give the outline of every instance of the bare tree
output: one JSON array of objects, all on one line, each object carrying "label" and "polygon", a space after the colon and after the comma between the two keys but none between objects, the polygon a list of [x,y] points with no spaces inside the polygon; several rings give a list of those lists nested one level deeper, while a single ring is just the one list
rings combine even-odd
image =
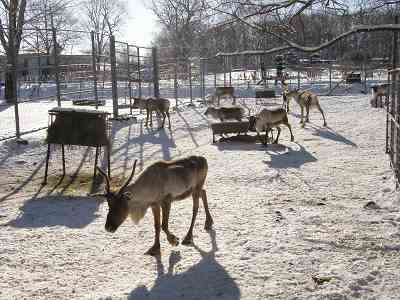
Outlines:
[{"label": "bare tree", "polygon": [[73,15],[76,15],[76,10],[75,1],[65,0],[35,0],[30,2],[27,12],[26,21],[31,29],[35,29],[34,31],[30,30],[23,35],[23,39],[26,44],[37,52],[41,52],[49,55],[54,48],[51,30],[54,28],[57,32],[57,51],[61,51],[78,40],[80,36],[74,31],[78,26],[78,19]]},{"label": "bare tree", "polygon": [[85,19],[83,24],[87,31],[95,31],[95,40],[98,56],[102,55],[105,51],[107,43],[107,37],[114,34],[119,31],[124,21],[124,17],[126,14],[126,2],[121,0],[86,0],[82,2],[82,4],[85,15]]},{"label": "bare tree", "polygon": [[22,38],[22,34],[24,23],[24,19],[26,7],[26,0],[9,0],[11,1],[2,0],[0,3],[1,10],[0,21],[0,38],[1,44],[5,52],[7,60],[7,68],[5,84],[5,97],[8,102],[16,102],[17,88],[16,80],[17,78],[16,68],[17,62],[17,58],[19,51]]}]

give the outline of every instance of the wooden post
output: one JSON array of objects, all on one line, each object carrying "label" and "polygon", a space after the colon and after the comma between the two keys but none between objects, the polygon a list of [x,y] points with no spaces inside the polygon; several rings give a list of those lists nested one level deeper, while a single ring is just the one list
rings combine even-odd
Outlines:
[{"label": "wooden post", "polygon": [[110,56],[111,70],[112,90],[113,111],[113,117],[114,119],[118,117],[118,97],[116,69],[116,59],[115,42],[115,38],[112,34],[110,37]]},{"label": "wooden post", "polygon": [[300,70],[298,70],[297,79],[297,84],[299,90],[300,88]]},{"label": "wooden post", "polygon": [[157,53],[157,49],[158,48],[154,47],[152,49],[153,68],[153,76],[154,92],[154,96],[155,98],[159,98],[160,97],[159,88],[159,70]]},{"label": "wooden post", "polygon": [[127,46],[127,73],[128,87],[129,103],[130,111],[130,115],[132,115],[132,99],[131,82],[131,78],[130,61],[130,53],[129,51],[130,47],[128,43]]},{"label": "wooden post", "polygon": [[[140,99],[142,96],[142,89],[141,82],[140,65],[140,48],[138,47],[136,47],[137,51],[137,62],[138,72],[137,70],[138,74],[138,85],[139,93],[138,95]],[[141,113],[141,108],[140,111]]]},{"label": "wooden post", "polygon": [[[396,69],[398,61],[398,33],[397,31],[393,31],[392,48],[392,69]],[[395,17],[395,24],[399,24],[399,17],[397,14]]]},{"label": "wooden post", "polygon": [[98,100],[97,81],[97,66],[96,59],[97,53],[95,43],[95,38],[93,30],[91,33],[92,52],[92,61],[93,79],[93,88],[95,100],[95,108],[98,109]]},{"label": "wooden post", "polygon": [[[58,107],[61,107],[61,94],[60,87],[59,68],[59,61],[58,48],[57,39],[56,30],[53,26],[52,29],[53,46],[54,50],[53,52],[54,60],[54,67],[56,83],[56,91],[57,103]],[[52,19],[51,18],[53,24],[53,17]]]}]

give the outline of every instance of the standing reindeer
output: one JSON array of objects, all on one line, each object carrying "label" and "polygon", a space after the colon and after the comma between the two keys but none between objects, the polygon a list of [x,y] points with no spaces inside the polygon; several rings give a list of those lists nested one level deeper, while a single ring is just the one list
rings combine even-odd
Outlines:
[{"label": "standing reindeer", "polygon": [[234,94],[234,87],[228,86],[230,87],[216,87],[216,89],[213,95],[209,96],[215,104],[215,99],[219,100],[218,101],[218,107],[220,104],[220,98],[223,97],[229,96],[230,97],[233,99],[233,105],[236,105],[236,98]]},{"label": "standing reindeer", "polygon": [[291,136],[291,141],[294,142],[294,137],[292,132],[291,125],[289,124],[286,110],[283,108],[278,108],[274,109],[263,109],[257,116],[253,122],[256,131],[259,138],[261,133],[265,131],[265,139],[263,143],[266,147],[267,145],[269,132],[271,131],[274,126],[278,131],[277,137],[273,143],[277,144],[281,131],[279,125],[283,124],[287,126],[290,132]]},{"label": "standing reindeer", "polygon": [[[305,122],[309,122],[309,114],[310,108],[315,107],[321,112],[324,122],[323,126],[327,126],[327,124],[324,113],[320,105],[319,101],[318,96],[308,91],[304,91],[300,92],[299,90],[294,90],[292,91],[288,91],[285,95],[287,99],[287,103],[292,97],[298,103],[301,109],[301,119],[300,123],[301,123],[303,128],[305,126]],[[304,107],[306,110],[306,118],[304,123],[303,117],[304,119]]]},{"label": "standing reindeer", "polygon": [[170,103],[168,99],[162,98],[153,98],[149,97],[151,98],[132,98],[134,99],[133,108],[145,109],[146,111],[146,121],[145,125],[147,128],[149,118],[150,116],[150,125],[152,128],[152,114],[154,110],[158,115],[163,117],[162,125],[161,125],[159,129],[164,128],[165,118],[168,117],[169,127],[169,129],[171,129],[171,125],[169,111]]},{"label": "standing reindeer", "polygon": [[128,179],[118,192],[112,192],[110,189],[110,179],[105,172],[98,168],[99,172],[105,179],[106,183],[105,196],[107,200],[109,208],[105,229],[110,232],[115,232],[129,215],[136,225],[144,216],[150,206],[154,217],[155,239],[153,246],[145,253],[150,255],[155,256],[160,254],[160,207],[162,211],[162,221],[161,228],[166,233],[168,242],[174,246],[179,245],[179,239],[169,231],[168,226],[170,208],[173,201],[184,199],[192,195],[193,201],[193,213],[190,228],[181,244],[187,245],[192,243],[193,234],[192,234],[199,206],[199,199],[201,196],[206,214],[205,229],[212,230],[213,220],[209,211],[206,192],[203,187],[206,179],[208,168],[207,160],[203,157],[199,156],[191,156],[183,159],[168,161],[159,161],[147,167],[131,185],[130,182],[134,176],[137,159],[135,160],[132,172]]}]

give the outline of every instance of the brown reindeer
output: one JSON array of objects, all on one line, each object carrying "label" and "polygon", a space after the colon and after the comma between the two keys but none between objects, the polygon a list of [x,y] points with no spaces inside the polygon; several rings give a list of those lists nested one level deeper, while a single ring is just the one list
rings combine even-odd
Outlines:
[{"label": "brown reindeer", "polygon": [[154,256],[160,254],[160,208],[162,211],[162,221],[161,228],[166,233],[168,242],[174,246],[179,245],[179,239],[169,231],[168,226],[170,208],[173,201],[185,199],[191,195],[193,199],[193,213],[190,228],[181,244],[187,245],[192,243],[193,234],[192,234],[199,206],[199,198],[201,197],[204,205],[206,216],[205,229],[208,230],[212,229],[213,220],[209,211],[206,192],[203,186],[206,179],[208,168],[207,160],[203,157],[199,156],[192,156],[178,160],[162,161],[154,163],[145,169],[131,185],[130,182],[134,175],[137,159],[135,161],[131,175],[117,193],[110,190],[110,179],[105,172],[98,168],[99,171],[105,179],[106,183],[105,194],[109,208],[105,228],[108,232],[115,232],[128,216],[128,214],[136,225],[144,216],[150,206],[154,217],[155,239],[153,246],[145,253]]},{"label": "brown reindeer", "polygon": [[[324,113],[320,105],[319,100],[317,95],[311,92],[307,91],[305,91],[294,90],[286,93],[285,95],[287,99],[288,102],[290,98],[294,98],[295,100],[299,105],[301,109],[301,119],[300,123],[302,124],[302,127],[304,127],[306,122],[309,122],[309,114],[310,108],[315,107],[319,110],[322,115],[324,122],[323,126],[327,126],[327,124]],[[303,117],[304,119],[304,107],[306,110],[306,116],[305,121],[304,123]]]},{"label": "brown reindeer", "polygon": [[213,99],[217,98],[218,102],[218,107],[220,104],[220,98],[223,97],[229,96],[230,97],[233,99],[233,105],[236,105],[236,98],[234,94],[234,87],[228,86],[230,87],[217,87],[213,96]]},{"label": "brown reindeer", "polygon": [[269,132],[270,132],[274,126],[278,131],[277,137],[273,143],[278,143],[279,138],[281,131],[279,125],[283,125],[287,126],[290,132],[291,136],[291,140],[293,143],[294,138],[291,127],[289,123],[286,110],[283,108],[277,108],[275,109],[263,109],[255,118],[255,122],[254,126],[258,136],[260,139],[260,133],[265,132],[265,139],[263,143],[266,147],[267,145]]},{"label": "brown reindeer", "polygon": [[150,119],[150,126],[152,127],[153,123],[152,122],[152,114],[154,110],[158,115],[163,117],[162,125],[158,129],[164,128],[165,118],[168,117],[169,127],[169,129],[171,129],[171,125],[169,111],[170,103],[168,99],[162,98],[153,98],[149,97],[151,98],[132,98],[134,99],[133,108],[145,109],[146,111],[146,121],[145,125],[147,128],[149,117]]}]

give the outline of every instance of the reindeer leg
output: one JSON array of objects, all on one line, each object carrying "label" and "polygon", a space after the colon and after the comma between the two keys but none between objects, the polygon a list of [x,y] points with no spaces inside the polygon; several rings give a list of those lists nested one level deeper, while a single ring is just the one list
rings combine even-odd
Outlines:
[{"label": "reindeer leg", "polygon": [[303,120],[304,112],[304,108],[305,107],[301,106],[301,118],[300,125],[301,123],[303,128],[305,125],[304,121]]},{"label": "reindeer leg", "polygon": [[193,234],[192,234],[196,218],[198,212],[199,202],[199,193],[198,191],[194,191],[192,195],[193,201],[193,213],[190,227],[187,234],[182,242],[183,245],[188,245],[192,244]]},{"label": "reindeer leg", "polygon": [[168,242],[173,246],[177,246],[179,244],[179,240],[175,235],[170,232],[168,228],[169,216],[171,204],[171,199],[167,198],[165,198],[161,204],[162,212],[162,223],[161,227],[164,232],[166,233]]},{"label": "reindeer leg", "polygon": [[323,126],[325,126],[326,128],[327,124],[326,120],[324,114],[324,113],[321,107],[320,106],[319,102],[317,105],[317,108],[321,113],[323,117],[324,122]]},{"label": "reindeer leg", "polygon": [[277,136],[274,142],[274,144],[277,144],[278,142],[279,137],[281,132],[281,128],[279,126],[275,127],[277,128],[278,132]]},{"label": "reindeer leg", "polygon": [[145,127],[148,127],[149,111],[146,107],[146,120]]},{"label": "reindeer leg", "polygon": [[169,129],[171,129],[170,115],[168,110],[167,112],[166,110],[166,114],[168,118],[169,124]]},{"label": "reindeer leg", "polygon": [[161,113],[161,114],[163,117],[163,119],[161,127],[159,129],[165,128],[164,127],[165,120],[166,118],[166,114],[165,113]]},{"label": "reindeer leg", "polygon": [[202,189],[201,192],[201,196],[206,215],[206,219],[204,229],[208,231],[212,229],[213,221],[209,210],[207,197],[205,189]]},{"label": "reindeer leg", "polygon": [[306,105],[306,118],[305,122],[310,122],[309,119],[309,117],[310,105]]},{"label": "reindeer leg", "polygon": [[153,215],[154,217],[155,239],[153,246],[148,250],[145,254],[153,256],[157,256],[161,254],[160,247],[160,208],[159,204],[155,204],[151,206]]},{"label": "reindeer leg", "polygon": [[291,136],[291,141],[293,142],[294,141],[294,137],[292,132],[291,125],[287,122],[288,123],[284,123],[289,129]]}]

